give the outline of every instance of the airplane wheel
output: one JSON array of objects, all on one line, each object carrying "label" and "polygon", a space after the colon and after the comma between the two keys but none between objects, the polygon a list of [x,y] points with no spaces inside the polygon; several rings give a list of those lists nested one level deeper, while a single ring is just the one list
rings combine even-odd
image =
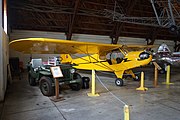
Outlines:
[{"label": "airplane wheel", "polygon": [[117,78],[115,81],[115,84],[118,86],[123,86],[124,82],[121,78]]}]

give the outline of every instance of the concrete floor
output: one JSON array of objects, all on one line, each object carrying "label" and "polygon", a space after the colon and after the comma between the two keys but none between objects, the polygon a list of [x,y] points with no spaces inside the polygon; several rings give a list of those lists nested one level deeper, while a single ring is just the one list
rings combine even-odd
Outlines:
[{"label": "concrete floor", "polygon": [[[57,102],[51,101],[49,97],[46,97],[42,95],[38,87],[39,86],[29,86],[27,80],[27,73],[23,73],[23,80],[14,79],[13,84],[9,86],[7,92],[6,97],[4,103],[0,103],[0,118],[3,120],[124,120],[124,115],[123,110],[124,104],[118,100],[103,87],[97,79],[97,83],[96,92],[101,95],[98,97],[88,97],[87,95],[90,91],[90,89],[83,89],[79,91],[72,91],[66,87],[62,90],[60,95],[64,97],[65,100]],[[153,83],[153,72],[154,68],[141,68],[136,70],[144,71],[146,76],[145,85],[150,90],[146,91],[136,91],[135,89],[139,86],[139,82],[133,81],[129,78],[125,82],[125,86],[121,87],[117,87],[114,83],[115,76],[113,74],[101,72],[97,72],[97,74],[100,79],[105,85],[115,96],[126,104],[130,106],[130,120],[180,120],[180,79],[179,68],[171,68],[171,81],[175,83],[172,85],[163,85],[162,82],[165,81],[165,75],[159,74],[159,83],[158,87],[154,88]],[[90,72],[82,72],[81,75],[84,76],[91,76]]]}]

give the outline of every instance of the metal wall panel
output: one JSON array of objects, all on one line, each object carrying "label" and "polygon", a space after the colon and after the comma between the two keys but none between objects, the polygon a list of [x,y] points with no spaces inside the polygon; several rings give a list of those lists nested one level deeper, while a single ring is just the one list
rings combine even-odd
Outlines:
[{"label": "metal wall panel", "polygon": [[94,35],[80,34],[73,34],[72,36],[72,40],[74,40],[86,42],[92,42],[105,43],[110,44],[111,42],[111,41],[110,37],[106,36]]},{"label": "metal wall panel", "polygon": [[37,31],[22,30],[13,30],[10,34],[10,40],[20,39],[25,38],[31,38],[40,37],[38,38],[42,37],[47,38],[62,39],[66,39],[64,33],[52,32]]}]

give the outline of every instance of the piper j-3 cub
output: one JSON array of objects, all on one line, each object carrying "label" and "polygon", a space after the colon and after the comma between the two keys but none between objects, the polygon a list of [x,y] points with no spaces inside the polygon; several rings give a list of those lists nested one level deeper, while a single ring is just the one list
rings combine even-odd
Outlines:
[{"label": "piper j-3 cub", "polygon": [[[74,65],[75,68],[87,70],[105,71],[114,72],[117,78],[114,83],[118,86],[123,86],[123,75],[124,73],[132,75],[132,79],[133,78],[138,81],[139,78],[133,73],[132,69],[138,67],[146,65],[152,60],[152,55],[145,51],[130,51],[132,52],[127,51],[126,47],[131,48],[138,48],[143,46],[131,45],[125,47],[122,45],[117,44],[117,45],[108,44],[104,44],[87,42],[83,42],[64,40],[55,39],[43,38],[28,38],[24,39],[14,40],[9,44],[11,49],[12,48],[17,51],[24,52],[22,53],[39,54],[60,54],[61,56],[61,63],[68,63]],[[76,56],[78,54],[82,54],[81,57],[73,59],[72,55]]]}]

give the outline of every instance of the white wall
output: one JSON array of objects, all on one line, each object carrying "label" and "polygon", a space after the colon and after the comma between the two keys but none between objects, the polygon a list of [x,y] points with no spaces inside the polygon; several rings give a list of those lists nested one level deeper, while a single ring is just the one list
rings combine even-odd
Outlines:
[{"label": "white wall", "polygon": [[158,46],[154,49],[156,52],[158,47],[159,46],[163,43],[167,44],[171,51],[173,52],[174,50],[174,45],[175,45],[174,41],[160,40],[156,40],[154,44],[154,45]]},{"label": "white wall", "polygon": [[7,36],[4,31],[2,27],[1,26],[0,39],[0,101],[3,101],[4,100],[4,96],[6,91],[7,83],[7,64],[9,63],[8,60],[9,62],[8,58],[9,60],[8,45],[8,41],[9,43]]},{"label": "white wall", "polygon": [[51,32],[39,31],[35,31],[21,30],[12,30],[12,32],[10,34],[10,40],[20,39],[24,38],[28,38],[43,37],[47,38],[62,39],[66,39],[65,36],[65,34],[63,33],[55,32]]},{"label": "white wall", "polygon": [[[2,50],[3,48],[2,39],[0,39],[0,66],[1,64],[0,69],[0,100],[1,102],[4,98],[4,92],[3,88],[4,84],[3,86],[4,82],[4,80],[3,76],[4,78],[3,73],[3,65],[2,67],[3,63],[3,54]],[[1,27],[0,34],[0,38],[2,38],[2,29]],[[1,25],[2,25],[2,24],[1,23]]]},{"label": "white wall", "polygon": [[[120,37],[118,43],[119,44],[127,45],[128,44],[144,45],[147,45],[147,43],[145,39],[143,38],[136,38],[124,37]],[[174,41],[170,40],[172,41],[168,40],[163,40],[157,39],[156,41],[155,39],[154,46],[156,47],[152,48],[154,51],[157,51],[157,48],[163,43],[167,44],[171,51],[174,51]]]},{"label": "white wall", "polygon": [[146,40],[142,38],[138,38],[126,37],[119,37],[118,44],[123,44],[124,45],[131,44],[142,45],[146,45],[147,44]]},{"label": "white wall", "polygon": [[109,36],[94,35],[80,34],[73,34],[72,36],[72,40],[74,40],[86,42],[93,42],[104,43],[111,44],[111,40]]},{"label": "white wall", "polygon": [[[66,39],[66,37],[64,33],[54,32],[35,31],[21,30],[13,30],[11,34],[10,32],[10,39],[12,40],[24,38],[35,37],[55,38],[56,39]],[[73,34],[72,36],[72,40],[78,41],[95,42],[111,44],[111,40],[109,36],[92,35],[80,34]],[[141,38],[136,38],[124,37],[120,37],[118,43],[119,44],[125,44],[123,45],[129,44],[146,45],[147,43],[145,39]],[[19,52],[16,52],[12,50],[10,50],[10,57],[19,57],[21,62],[22,60],[24,64],[24,69],[29,60],[31,55],[29,54],[27,54],[25,55]],[[167,41],[160,40],[156,40],[155,43],[156,47],[155,49],[154,47],[155,51],[159,44],[160,44],[164,42],[171,47],[169,48],[172,49],[174,45],[174,42],[170,42],[166,40]],[[33,54],[32,57],[34,58],[38,58],[42,57],[45,62],[47,59],[47,57],[54,56],[59,56],[56,54],[57,55],[47,54],[49,55],[45,54],[43,55],[41,54]]]},{"label": "white wall", "polygon": [[[4,99],[5,94],[7,85],[7,66],[9,57],[8,48],[9,48],[8,45],[8,38],[2,27],[2,19],[0,19],[0,101],[3,101]],[[0,18],[2,18],[2,1],[0,1],[0,6],[1,4],[0,11],[0,16],[1,16]]]},{"label": "white wall", "polygon": [[[64,33],[56,32],[52,32],[38,31],[22,30],[13,30],[10,34],[10,40],[12,40],[24,38],[30,38],[41,37],[48,38],[61,39],[65,40],[66,39],[66,35]],[[111,39],[107,36],[94,35],[78,34],[73,34],[72,36],[72,40],[93,42],[107,43],[111,43]]]}]

